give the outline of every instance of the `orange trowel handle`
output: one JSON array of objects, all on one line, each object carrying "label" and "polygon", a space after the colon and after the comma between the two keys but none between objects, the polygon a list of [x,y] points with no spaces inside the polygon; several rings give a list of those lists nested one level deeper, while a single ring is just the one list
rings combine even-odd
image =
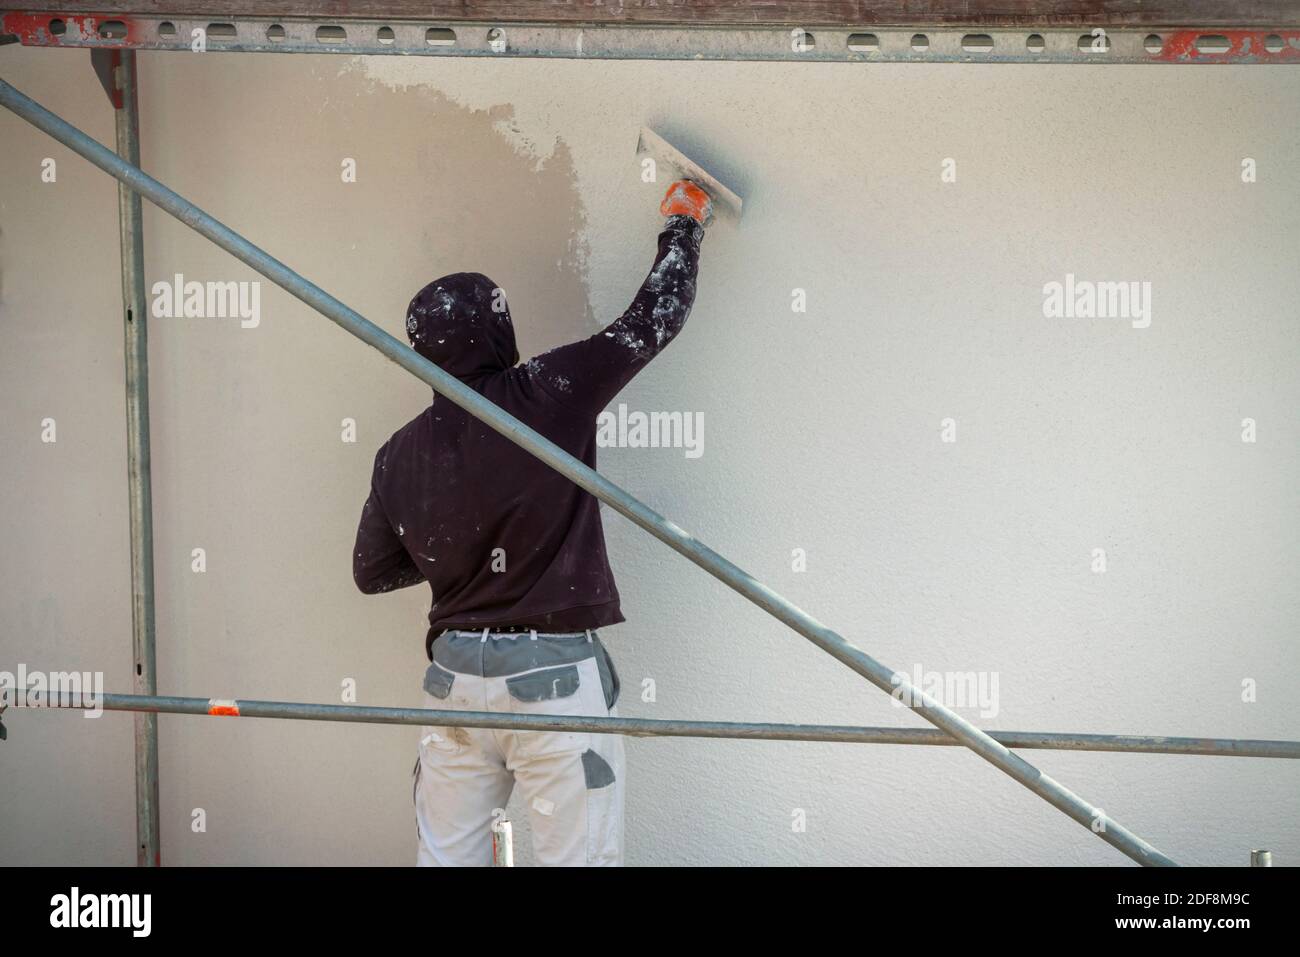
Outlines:
[{"label": "orange trowel handle", "polygon": [[688,215],[704,226],[712,219],[712,202],[709,193],[690,180],[678,180],[670,185],[660,208],[660,213],[666,217],[677,215]]}]

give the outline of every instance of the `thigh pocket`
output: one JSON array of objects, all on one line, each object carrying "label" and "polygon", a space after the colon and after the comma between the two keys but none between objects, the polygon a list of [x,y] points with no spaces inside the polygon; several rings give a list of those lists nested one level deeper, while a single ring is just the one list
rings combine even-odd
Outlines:
[{"label": "thigh pocket", "polygon": [[[583,706],[585,697],[581,671],[576,664],[543,669],[506,678],[506,684],[512,712],[522,714],[559,715],[589,715],[592,709]],[[519,748],[524,755],[533,756],[568,751],[581,752],[588,747],[589,736],[586,732],[517,731]]]}]

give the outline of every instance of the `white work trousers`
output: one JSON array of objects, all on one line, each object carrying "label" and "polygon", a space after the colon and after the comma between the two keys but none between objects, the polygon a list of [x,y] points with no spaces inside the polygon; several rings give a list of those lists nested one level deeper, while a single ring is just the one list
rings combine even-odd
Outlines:
[{"label": "white work trousers", "polygon": [[[419,839],[419,866],[489,866],[492,862],[492,824],[505,808],[515,785],[519,786],[530,821],[537,863],[554,866],[619,866],[623,864],[624,748],[621,735],[569,732],[540,732],[423,726],[415,774],[414,799]],[[611,659],[594,632],[571,634],[515,633],[446,631],[433,644],[434,657],[424,679],[426,709],[615,717],[619,682]]]}]

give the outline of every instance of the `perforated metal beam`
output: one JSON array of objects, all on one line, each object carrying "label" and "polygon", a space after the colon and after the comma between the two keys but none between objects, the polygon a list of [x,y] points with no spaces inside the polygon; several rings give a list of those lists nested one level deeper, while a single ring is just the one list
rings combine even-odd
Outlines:
[{"label": "perforated metal beam", "polygon": [[39,0],[32,8],[51,12],[210,17],[296,17],[323,20],[436,20],[455,22],[652,25],[813,26],[1041,26],[1168,27],[1201,25],[1240,28],[1300,26],[1300,3],[1295,0],[760,0],[454,0],[450,2],[422,2],[418,0],[105,0],[91,5],[82,0]]},{"label": "perforated metal beam", "polygon": [[193,52],[311,53],[595,59],[854,62],[902,62],[1148,64],[1300,63],[1300,29],[1281,26],[1230,29],[1209,21],[1170,27],[1135,27],[1131,25],[990,27],[986,26],[711,26],[627,24],[515,23],[503,21],[415,20],[284,18],[181,14],[94,14],[11,12],[0,15],[0,31],[26,45],[59,48],[120,48]]}]

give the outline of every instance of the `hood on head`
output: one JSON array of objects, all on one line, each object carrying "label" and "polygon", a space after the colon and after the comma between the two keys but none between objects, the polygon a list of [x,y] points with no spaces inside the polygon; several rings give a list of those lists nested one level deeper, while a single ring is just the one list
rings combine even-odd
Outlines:
[{"label": "hood on head", "polygon": [[518,364],[519,358],[512,322],[503,291],[487,277],[478,273],[457,273],[442,277],[428,284],[411,300],[406,317],[407,335],[416,351],[459,379],[503,370]]}]

